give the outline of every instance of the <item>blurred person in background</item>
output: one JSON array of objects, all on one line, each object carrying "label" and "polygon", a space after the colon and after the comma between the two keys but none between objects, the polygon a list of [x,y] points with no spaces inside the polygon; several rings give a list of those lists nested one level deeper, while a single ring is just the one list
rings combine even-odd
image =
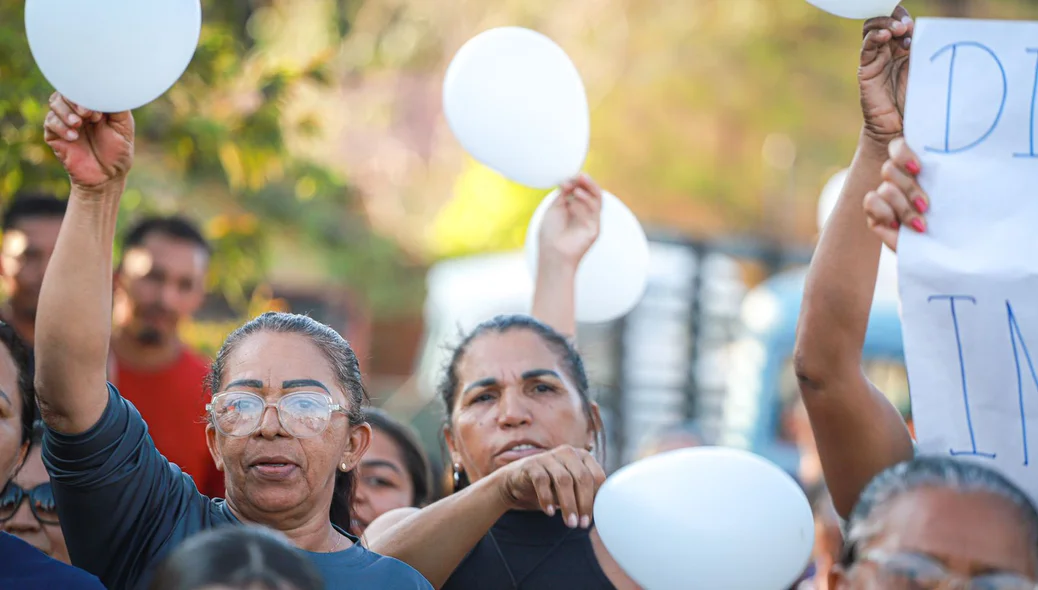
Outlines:
[{"label": "blurred person in background", "polygon": [[923,457],[899,464],[883,472],[867,485],[849,519],[847,539],[839,563],[830,573],[830,588],[837,590],[966,588],[992,590],[1034,590],[1038,579],[1038,513],[1027,495],[995,471],[971,461],[945,457]]},{"label": "blurred person in background", "polygon": [[51,195],[36,193],[23,193],[16,196],[4,213],[2,226],[3,234],[0,244],[0,276],[7,299],[0,310],[0,317],[15,329],[31,349],[34,342],[36,314],[40,289],[45,271],[53,251],[68,203]]},{"label": "blurred person in background", "polygon": [[264,527],[249,526],[245,527],[226,527],[198,534],[184,542],[160,564],[149,590],[324,590],[325,586],[323,579],[312,563],[280,535]]},{"label": "blurred person in background", "polygon": [[421,508],[431,500],[433,480],[429,460],[416,435],[411,429],[380,409],[374,408],[364,408],[364,419],[372,427],[372,440],[359,465],[352,523],[335,523],[344,528],[348,526],[355,535],[362,535],[366,527],[379,516],[391,510],[408,507]]},{"label": "blurred person in background", "polygon": [[43,463],[41,447],[45,424],[37,420],[33,427],[30,450],[21,468],[0,496],[0,529],[18,537],[53,558],[71,564],[61,528],[49,476]]},{"label": "blurred person in background", "polygon": [[115,277],[114,306],[114,324],[108,378],[137,409],[147,423],[156,446],[163,455],[193,477],[199,490],[210,497],[223,497],[223,477],[216,468],[206,445],[204,416],[207,395],[202,385],[209,370],[209,360],[189,348],[178,336],[178,326],[190,319],[204,302],[207,270],[212,250],[197,228],[189,220],[174,216],[145,218],[128,229],[123,242],[123,256]]},{"label": "blurred person in background", "polygon": [[[30,497],[26,502],[20,486],[12,485],[12,478],[17,475],[26,457],[33,453],[32,436],[36,403],[29,349],[10,325],[0,322],[0,519],[6,523],[12,516],[25,517],[24,511],[33,511],[35,501]],[[103,590],[101,583],[94,577],[47,555],[20,538],[0,530],[0,588],[24,590]],[[48,539],[36,538],[40,545],[45,545]]]},{"label": "blurred person in background", "polygon": [[810,499],[814,518],[815,530],[815,538],[812,553],[812,560],[805,575],[804,580],[797,586],[797,590],[830,590],[829,581],[830,573],[839,560],[843,543],[843,537],[840,520],[832,504],[831,497],[824,487],[818,487]]},{"label": "blurred person in background", "polygon": [[638,587],[620,568],[600,540],[591,517],[595,493],[606,477],[594,453],[601,452],[604,441],[598,405],[593,402],[583,362],[571,340],[576,334],[574,287],[579,262],[598,236],[602,191],[584,175],[563,184],[558,199],[549,207],[541,227],[538,268],[533,307],[534,316],[498,316],[479,325],[455,348],[438,390],[448,413],[444,433],[453,469],[454,494],[421,509],[401,509],[387,513],[367,528],[369,546],[410,564],[440,589],[504,588],[633,589]]},{"label": "blurred person in background", "polygon": [[246,323],[229,335],[218,353],[207,382],[212,393],[206,437],[214,462],[225,474],[227,500],[201,495],[191,478],[159,453],[140,414],[106,379],[112,332],[111,314],[115,228],[121,198],[134,157],[135,124],[131,112],[104,114],[77,107],[55,92],[45,122],[45,139],[71,178],[69,207],[41,293],[37,340],[36,386],[41,415],[47,426],[43,450],[72,563],[98,576],[107,587],[131,590],[148,587],[157,565],[183,541],[202,531],[230,525],[259,524],[281,531],[317,567],[331,590],[362,587],[426,590],[430,584],[408,565],[366,550],[351,533],[333,524],[339,517],[349,522],[354,472],[370,442],[371,429],[363,420],[362,408],[367,399],[356,354],[337,332],[307,316],[269,312]]},{"label": "blurred person in background", "polygon": [[637,458],[642,459],[662,453],[680,449],[700,447],[706,445],[706,440],[701,428],[694,420],[662,429],[658,432],[651,435],[642,443]]}]

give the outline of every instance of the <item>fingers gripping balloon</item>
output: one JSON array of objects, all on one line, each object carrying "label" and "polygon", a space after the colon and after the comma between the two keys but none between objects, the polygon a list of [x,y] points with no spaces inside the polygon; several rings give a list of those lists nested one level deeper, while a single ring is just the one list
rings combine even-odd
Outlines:
[{"label": "fingers gripping balloon", "polygon": [[[627,314],[641,299],[646,289],[650,250],[646,236],[636,217],[620,200],[610,193],[603,191],[599,236],[580,262],[576,279],[576,319],[581,322],[594,323],[609,321]],[[528,266],[536,277],[538,258],[538,237],[546,211],[559,195],[559,191],[554,191],[545,198],[533,215],[527,231],[525,246]]]},{"label": "fingers gripping balloon", "polygon": [[834,15],[845,18],[861,20],[891,15],[901,0],[807,0],[813,5]]},{"label": "fingers gripping balloon", "polygon": [[131,110],[153,101],[167,91],[181,76],[190,62],[198,42],[201,28],[201,8],[198,0],[27,0],[25,8],[26,31],[32,55],[45,78],[68,99],[90,110],[113,113]]}]

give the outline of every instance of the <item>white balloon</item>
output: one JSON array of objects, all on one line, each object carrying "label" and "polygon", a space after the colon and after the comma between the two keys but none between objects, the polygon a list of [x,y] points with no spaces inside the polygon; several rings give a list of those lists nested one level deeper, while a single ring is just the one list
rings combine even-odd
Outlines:
[{"label": "white balloon", "polygon": [[[641,300],[647,286],[649,265],[649,249],[647,237],[637,218],[620,200],[610,193],[603,191],[599,235],[582,260],[577,272],[575,313],[578,322],[597,323],[614,320],[627,314]],[[528,264],[533,276],[537,275],[538,241],[541,224],[548,208],[559,194],[557,190],[547,196],[534,213],[527,230],[525,248]]]},{"label": "white balloon", "polygon": [[26,31],[31,52],[42,73],[55,89],[72,101],[91,110],[110,113],[131,110],[151,102],[163,94],[180,78],[192,59],[199,39],[201,27],[201,8],[199,0],[27,0],[25,9]]},{"label": "white balloon", "polygon": [[473,158],[515,182],[537,188],[552,188],[578,173],[586,159],[590,138],[589,108],[584,86],[576,67],[564,51],[548,37],[532,30],[516,27],[503,27],[486,31],[469,40],[456,54],[446,72],[443,94],[445,116],[454,135]]},{"label": "white balloon", "polygon": [[613,474],[600,489],[595,501],[594,514],[597,531],[608,551],[626,573],[647,590],[728,589],[783,590],[790,587],[803,572],[809,560],[814,540],[814,528],[811,508],[799,485],[779,467],[752,453],[730,448],[704,447],[667,452],[627,465]]},{"label": "white balloon", "polygon": [[807,0],[813,5],[827,12],[840,17],[860,20],[891,15],[901,0]]}]

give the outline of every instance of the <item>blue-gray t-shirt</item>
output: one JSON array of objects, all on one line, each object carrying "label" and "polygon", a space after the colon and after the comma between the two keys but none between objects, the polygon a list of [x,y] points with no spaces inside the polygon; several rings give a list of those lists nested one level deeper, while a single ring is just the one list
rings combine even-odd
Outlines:
[{"label": "blue-gray t-shirt", "polygon": [[[146,587],[154,567],[184,539],[205,529],[240,523],[222,499],[211,499],[199,493],[192,479],[158,452],[138,411],[110,385],[108,406],[97,424],[82,434],[68,436],[48,429],[44,437],[43,458],[49,472],[68,551],[73,564],[98,577],[107,588],[132,590]],[[324,576],[328,590],[352,588],[379,588],[409,590],[432,590],[432,585],[414,569],[400,561],[368,551],[351,536],[354,546],[336,553],[306,553]]]}]

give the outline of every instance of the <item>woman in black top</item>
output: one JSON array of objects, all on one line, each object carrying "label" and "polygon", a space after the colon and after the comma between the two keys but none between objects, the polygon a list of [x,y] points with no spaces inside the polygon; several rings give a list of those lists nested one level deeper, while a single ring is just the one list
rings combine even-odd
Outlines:
[{"label": "woman in black top", "polygon": [[597,236],[602,193],[588,177],[580,177],[563,186],[562,195],[547,212],[541,232],[534,312],[546,324],[527,316],[502,316],[479,325],[455,350],[439,390],[449,414],[445,432],[455,478],[455,494],[424,509],[402,509],[388,513],[370,525],[366,533],[370,545],[415,567],[438,588],[518,589],[522,588],[582,590],[637,588],[606,551],[591,522],[595,494],[605,475],[593,454],[602,430],[597,406],[591,399],[582,360],[567,337],[575,333],[573,292],[577,265]]}]

